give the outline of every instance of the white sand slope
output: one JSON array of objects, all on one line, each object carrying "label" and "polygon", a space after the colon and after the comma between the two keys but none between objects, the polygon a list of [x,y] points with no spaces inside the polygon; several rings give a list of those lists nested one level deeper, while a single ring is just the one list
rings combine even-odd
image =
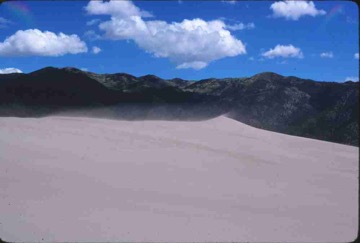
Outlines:
[{"label": "white sand slope", "polygon": [[51,117],[38,119],[0,118],[0,238],[10,241],[102,241],[158,241],[186,241],[327,242],[346,242],[356,238],[358,225],[358,148],[354,147],[274,133],[254,128],[225,117],[195,122],[153,121],[122,121],[88,118]]}]

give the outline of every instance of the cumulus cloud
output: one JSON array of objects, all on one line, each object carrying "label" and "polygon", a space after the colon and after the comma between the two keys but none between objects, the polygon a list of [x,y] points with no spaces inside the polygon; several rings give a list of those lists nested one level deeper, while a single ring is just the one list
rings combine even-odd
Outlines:
[{"label": "cumulus cloud", "polygon": [[359,77],[349,76],[351,77],[346,77],[345,81],[355,81],[353,82],[359,81]]},{"label": "cumulus cloud", "polygon": [[[94,3],[100,8],[97,10],[93,9],[93,1],[91,1],[86,8],[89,14],[98,14],[103,13],[111,16],[111,20],[103,22],[99,24],[99,29],[103,31],[106,38],[114,40],[132,40],[142,49],[156,57],[168,58],[177,65],[177,68],[189,68],[200,69],[205,67],[211,62],[226,57],[231,57],[246,53],[245,45],[239,40],[232,36],[229,30],[227,30],[224,22],[220,20],[206,21],[198,18],[190,20],[186,19],[181,22],[174,22],[170,23],[158,20],[146,21],[143,18],[143,11],[139,9],[129,1],[123,2],[125,1],[111,1],[107,3],[99,2]],[[111,11],[105,7],[106,11],[101,5],[110,3],[116,10]]]},{"label": "cumulus cloud", "polygon": [[85,9],[89,14],[94,15],[108,15],[120,17],[124,18],[125,17],[137,16],[144,17],[152,17],[154,16],[150,13],[146,11],[141,10],[137,7],[130,1],[114,1],[104,2],[95,0],[89,2]]},{"label": "cumulus cloud", "polygon": [[17,31],[13,36],[8,37],[2,42],[0,42],[0,56],[61,56],[67,54],[76,54],[80,53],[87,52],[87,47],[85,43],[76,35],[67,35],[62,33],[56,34],[52,32],[46,31],[43,32],[37,29],[30,29],[28,30],[21,30]]},{"label": "cumulus cloud", "polygon": [[239,23],[231,25],[226,25],[226,29],[232,30],[233,31],[240,30],[249,29],[253,29],[255,28],[255,24],[251,22],[252,23],[245,24],[243,23]]},{"label": "cumulus cloud", "polygon": [[275,48],[269,50],[269,51],[262,53],[262,56],[272,59],[276,57],[291,58],[303,58],[303,54],[300,48],[295,47],[292,45],[276,45]]},{"label": "cumulus cloud", "polygon": [[355,59],[359,59],[359,53],[355,53],[354,56]]},{"label": "cumulus cloud", "polygon": [[333,58],[334,56],[332,52],[331,51],[329,52],[324,52],[320,54],[320,57],[325,58]]},{"label": "cumulus cloud", "polygon": [[21,73],[23,72],[19,69],[15,68],[3,68],[5,69],[0,69],[0,74],[4,74],[17,73]]},{"label": "cumulus cloud", "polygon": [[99,47],[95,46],[92,48],[92,53],[95,54],[97,54],[101,52],[102,51]]},{"label": "cumulus cloud", "polygon": [[235,0],[222,0],[222,2],[234,5],[234,3],[235,5],[237,1]]},{"label": "cumulus cloud", "polygon": [[313,17],[326,14],[326,11],[317,9],[312,1],[280,1],[272,4],[271,4],[270,8],[273,12],[273,17],[283,17],[289,20],[298,20],[300,17],[308,15]]}]

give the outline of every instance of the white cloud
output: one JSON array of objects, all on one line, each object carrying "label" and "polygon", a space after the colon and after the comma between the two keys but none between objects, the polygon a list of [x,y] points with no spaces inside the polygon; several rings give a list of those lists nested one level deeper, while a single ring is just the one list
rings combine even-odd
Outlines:
[{"label": "white cloud", "polygon": [[234,3],[235,5],[237,1],[235,0],[222,0],[222,2],[234,5]]},{"label": "white cloud", "polygon": [[101,52],[102,51],[99,47],[95,46],[92,48],[92,53],[95,54],[97,54]]},{"label": "white cloud", "polygon": [[88,3],[88,4],[85,8],[85,9],[89,14],[96,15],[108,15],[125,18],[126,17],[136,16],[147,17],[153,17],[153,15],[147,11],[143,11],[141,10],[137,7],[130,1],[113,1],[105,2],[93,0]]},{"label": "white cloud", "polygon": [[269,50],[269,51],[262,53],[262,56],[266,57],[271,59],[276,57],[291,58],[303,58],[303,54],[300,48],[295,47],[292,45],[276,45],[275,48]]},{"label": "white cloud", "polygon": [[87,26],[91,26],[96,24],[102,21],[99,19],[92,19],[94,20],[87,21],[86,24]]},{"label": "white cloud", "polygon": [[81,71],[87,72],[89,70],[86,68],[80,68]]},{"label": "white cloud", "polygon": [[354,56],[355,59],[359,59],[359,53],[355,53]]},{"label": "white cloud", "polygon": [[183,69],[192,68],[196,70],[199,70],[207,66],[208,64],[205,62],[197,61],[193,61],[195,62],[189,62],[183,63],[177,66],[176,68],[179,69]]},{"label": "white cloud", "polygon": [[270,8],[273,12],[273,17],[283,17],[289,20],[297,20],[301,17],[306,15],[314,17],[320,15],[325,15],[327,11],[316,9],[315,4],[311,1],[302,1],[298,0],[296,1],[281,1],[271,4]]},{"label": "white cloud", "polygon": [[226,25],[226,29],[232,30],[233,31],[240,30],[249,29],[253,29],[255,28],[255,24],[251,22],[251,23],[246,24],[242,23],[238,23],[233,25]]},{"label": "white cloud", "polygon": [[80,53],[87,52],[87,47],[85,43],[76,35],[66,35],[62,33],[56,34],[52,32],[46,31],[43,32],[37,29],[30,29],[28,30],[21,30],[17,31],[13,36],[8,37],[2,42],[0,42],[0,56],[61,56],[67,54],[76,54]]},{"label": "white cloud", "polygon": [[[168,23],[164,21],[147,21],[143,20],[141,15],[142,11],[135,6],[130,1],[126,1],[127,5],[121,6],[130,10],[118,8],[115,14],[111,13],[111,20],[104,22],[99,25],[100,30],[105,31],[105,38],[116,40],[132,40],[142,49],[156,57],[168,58],[177,65],[177,68],[190,68],[199,69],[203,68],[211,62],[222,58],[235,56],[246,53],[245,45],[228,31],[224,22],[219,20],[207,21],[198,18],[190,20],[185,19],[181,22],[176,22]],[[90,14],[94,12],[98,13],[101,11],[96,11],[91,8]],[[98,1],[96,5],[107,4]],[[89,5],[94,3],[91,1],[85,9],[89,9]],[[131,15],[122,13],[134,12]],[[106,14],[110,12],[104,10]],[[115,3],[123,2],[122,0]]]},{"label": "white cloud", "polygon": [[21,73],[23,72],[19,69],[15,68],[3,68],[5,69],[0,69],[0,74],[4,74],[15,73]]},{"label": "white cloud", "polygon": [[334,56],[332,52],[331,51],[329,52],[324,52],[320,54],[320,57],[325,58],[333,58]]},{"label": "white cloud", "polygon": [[358,81],[359,81],[359,77],[349,76],[351,77],[346,77],[345,81],[355,81],[353,82]]}]

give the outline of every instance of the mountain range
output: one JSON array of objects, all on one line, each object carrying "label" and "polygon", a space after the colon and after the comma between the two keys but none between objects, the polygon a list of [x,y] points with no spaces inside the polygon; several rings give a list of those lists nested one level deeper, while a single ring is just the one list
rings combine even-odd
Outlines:
[{"label": "mountain range", "polygon": [[163,79],[153,75],[137,77],[125,73],[107,74],[98,74],[69,67],[63,68],[48,67],[26,74],[22,73],[0,74],[0,116],[38,117],[56,114],[64,114],[81,115],[132,120],[142,119],[197,120],[212,118],[220,115],[224,115],[252,126],[272,131],[293,135],[358,146],[359,140],[359,82],[348,81],[344,83],[332,82],[320,82],[291,76],[287,77],[271,72],[260,73],[251,77],[218,79],[212,78],[196,81],[183,80],[179,78],[171,79]]}]

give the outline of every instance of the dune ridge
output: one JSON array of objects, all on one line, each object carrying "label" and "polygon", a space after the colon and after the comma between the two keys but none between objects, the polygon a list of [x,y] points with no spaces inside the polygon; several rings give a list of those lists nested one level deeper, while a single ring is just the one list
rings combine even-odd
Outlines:
[{"label": "dune ridge", "polygon": [[7,241],[26,241],[89,242],[100,241],[165,242],[194,241],[317,242],[342,242],[354,240],[358,234],[358,147],[351,146],[276,133],[255,128],[223,116],[204,121],[129,121],[76,117],[53,116],[42,118],[0,118],[0,161],[2,169],[0,173],[0,237]]}]

